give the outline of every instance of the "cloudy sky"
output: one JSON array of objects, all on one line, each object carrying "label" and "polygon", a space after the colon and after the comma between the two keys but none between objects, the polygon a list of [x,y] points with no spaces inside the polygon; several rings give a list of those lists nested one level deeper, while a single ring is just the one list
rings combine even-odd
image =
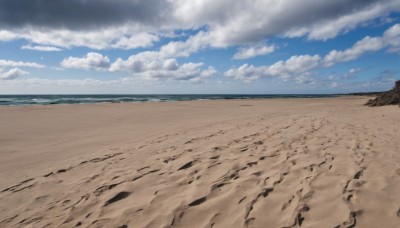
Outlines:
[{"label": "cloudy sky", "polygon": [[400,0],[201,0],[4,0],[0,0],[0,94],[97,93],[122,93],[137,94],[160,93],[331,93],[386,90],[393,86],[393,82],[400,79]]}]

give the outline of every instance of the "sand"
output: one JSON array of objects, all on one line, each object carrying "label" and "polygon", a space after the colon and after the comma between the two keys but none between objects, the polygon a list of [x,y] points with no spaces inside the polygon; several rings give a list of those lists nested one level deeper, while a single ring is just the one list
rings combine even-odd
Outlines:
[{"label": "sand", "polygon": [[400,109],[396,106],[372,108],[363,106],[368,97],[340,97],[339,98],[209,101],[127,104],[67,105],[15,107],[0,107],[0,227],[245,227],[400,227]]}]

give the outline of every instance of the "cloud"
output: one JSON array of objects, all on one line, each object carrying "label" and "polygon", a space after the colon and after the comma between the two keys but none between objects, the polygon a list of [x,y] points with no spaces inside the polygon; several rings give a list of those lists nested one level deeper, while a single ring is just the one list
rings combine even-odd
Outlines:
[{"label": "cloud", "polygon": [[293,37],[306,36],[310,39],[325,40],[329,38],[333,38],[339,34],[349,31],[364,22],[384,16],[393,11],[398,11],[400,8],[400,3],[396,0],[350,0],[328,1],[302,0],[294,2],[290,0],[271,1],[236,1],[222,0],[218,1],[208,0],[195,2],[182,0],[174,1],[180,5],[175,12],[175,16],[185,23],[194,27],[199,27],[205,24],[209,27],[208,31],[209,40],[212,46],[225,46],[257,42],[278,35]]},{"label": "cloud", "polygon": [[[7,94],[17,94],[21,93],[40,94],[58,94],[62,93],[69,94],[81,94],[92,93],[97,94],[101,93],[105,94],[116,93],[134,94],[165,93],[182,93],[186,94],[195,91],[202,93],[195,88],[198,86],[201,88],[215,86],[214,82],[207,84],[203,84],[208,82],[206,78],[175,81],[148,80],[138,77],[125,77],[108,80],[102,80],[90,77],[79,79],[57,79],[31,78],[25,77],[27,78],[19,78],[12,80],[3,80],[0,84],[0,92]],[[160,91],[162,88],[167,90]],[[194,85],[201,83],[202,85]]]},{"label": "cloud", "polygon": [[185,80],[190,80],[199,82],[202,79],[204,79],[216,74],[216,70],[212,67],[205,70],[202,70],[203,63],[196,63],[190,62],[182,64],[179,64],[176,59],[172,58],[159,58],[157,53],[149,52],[131,56],[126,60],[118,59],[110,66],[110,71],[115,72],[129,72],[142,77],[146,79],[162,79]]},{"label": "cloud", "polygon": [[0,30],[0,41],[8,41],[13,40],[18,38],[18,37],[14,32],[5,30]]},{"label": "cloud", "polygon": [[[365,22],[371,21],[376,18],[384,17],[389,14],[392,10],[397,12],[400,8],[400,3],[394,0],[392,1],[364,1],[364,3],[361,1],[354,1],[355,5],[349,5],[348,12],[343,14],[336,18],[326,19],[317,20],[309,25],[298,28],[292,29],[285,33],[289,37],[297,37],[307,35],[308,39],[313,40],[325,40],[330,39],[335,37],[341,33],[345,33],[354,29],[358,26]],[[345,1],[337,1],[338,5],[342,3]]]},{"label": "cloud", "polygon": [[135,0],[117,0],[113,1],[105,0],[57,0],[57,2],[47,0],[39,1],[22,0],[17,3],[11,0],[0,1],[0,41],[7,41],[15,39],[24,39],[36,44],[43,46],[52,46],[65,48],[80,47],[87,47],[98,50],[107,49],[132,49],[142,47],[149,47],[155,42],[159,40],[159,36],[154,33],[160,33],[159,29],[165,22],[170,21],[165,19],[170,16],[166,13],[171,6],[167,1],[159,0],[149,0],[145,1]]},{"label": "cloud", "polygon": [[386,30],[383,36],[383,39],[386,44],[388,47],[389,52],[399,52],[400,54],[400,24],[396,24],[388,29],[389,30]]},{"label": "cloud", "polygon": [[159,40],[159,36],[152,34],[142,32],[132,35],[124,35],[120,37],[117,38],[115,42],[111,44],[111,48],[122,49],[133,49],[141,47],[143,48],[152,46],[154,42],[160,41]]},{"label": "cloud", "polygon": [[297,56],[291,56],[288,60],[284,61],[279,61],[269,66],[264,66],[256,67],[252,65],[245,64],[237,68],[232,68],[225,72],[224,75],[231,78],[238,80],[250,81],[255,80],[261,77],[279,77],[284,80],[288,80],[291,76],[303,74],[318,67],[320,64],[321,57],[317,55],[312,56],[308,55],[301,55]]},{"label": "cloud", "polygon": [[60,28],[54,29],[35,29],[30,27],[13,31],[0,31],[0,41],[8,41],[14,39],[24,39],[29,41],[30,43],[39,44],[38,46],[51,46],[64,48],[85,47],[98,50],[109,49],[130,49],[151,47],[153,43],[159,40],[159,36],[157,34],[153,34],[141,31],[140,28],[128,25],[122,25],[124,26],[110,28],[103,30],[74,31]]},{"label": "cloud", "polygon": [[306,74],[302,74],[294,77],[294,79],[295,83],[299,84],[316,85],[318,84],[318,80],[309,73],[304,73]]},{"label": "cloud", "polygon": [[196,63],[190,62],[182,64],[179,64],[175,58],[163,58],[159,52],[144,52],[131,56],[125,60],[119,58],[112,63],[110,62],[109,58],[98,53],[92,52],[81,58],[73,57],[65,58],[60,64],[63,68],[68,68],[103,71],[114,72],[127,72],[134,75],[138,75],[146,79],[162,79],[185,80],[193,80],[197,78],[196,80],[204,79],[213,75],[216,74],[216,70],[212,67],[205,70],[202,70],[203,63]]},{"label": "cloud", "polygon": [[275,48],[274,44],[270,46],[264,45],[261,46],[247,47],[245,47],[239,48],[238,52],[233,56],[233,59],[247,59],[252,58],[258,56],[266,55],[270,53],[274,52]]},{"label": "cloud", "polygon": [[140,73],[150,71],[176,71],[179,67],[176,59],[170,59],[152,58],[149,56],[142,55],[134,55],[130,56],[126,61],[120,58],[118,59],[111,65],[110,70],[114,72],[120,71],[136,73]]},{"label": "cloud", "polygon": [[141,24],[151,24],[156,25],[163,22],[170,7],[169,1],[159,0],[148,0],[144,1],[138,0],[115,0],[111,1],[107,0],[58,0],[55,2],[51,0],[34,1],[28,0],[20,0],[17,2],[13,0],[2,0],[0,3],[0,27],[20,27],[33,26],[45,28],[67,28],[73,30],[81,30],[101,28],[124,24],[128,22],[135,22]]},{"label": "cloud", "polygon": [[336,63],[341,62],[345,62],[349,61],[354,60],[367,53],[371,52],[375,52],[388,47],[389,51],[396,52],[400,50],[400,24],[396,24],[386,30],[382,36],[378,37],[370,37],[368,36],[359,41],[355,43],[352,47],[342,51],[334,50],[330,51],[324,58],[324,62],[325,66],[331,66]]},{"label": "cloud", "polygon": [[56,51],[61,51],[62,49],[56,47],[50,46],[36,46],[26,45],[21,47],[22,50],[28,50],[43,51],[47,52]]},{"label": "cloud", "polygon": [[361,69],[359,68],[351,68],[342,78],[348,79],[350,78],[354,78],[360,71],[361,73]]},{"label": "cloud", "polygon": [[26,75],[30,73],[25,71],[18,69],[20,68],[13,68],[6,72],[1,72],[0,70],[0,79],[3,80],[10,80],[15,79],[23,75]]},{"label": "cloud", "polygon": [[349,71],[345,73],[340,75],[330,75],[328,78],[328,79],[333,81],[344,80],[352,79],[356,77],[361,70],[362,69],[356,68],[352,68],[348,70]]},{"label": "cloud", "polygon": [[0,67],[25,67],[38,68],[42,68],[46,67],[44,65],[33,62],[14,61],[8,60],[4,60],[0,59]]},{"label": "cloud", "polygon": [[65,68],[83,69],[88,70],[92,69],[99,70],[106,70],[110,67],[110,62],[109,58],[98,53],[90,52],[85,56],[81,58],[75,57],[69,57],[65,59],[61,62],[61,66]]},{"label": "cloud", "polygon": [[[358,58],[367,53],[381,50],[385,48],[392,52],[400,52],[400,24],[395,24],[384,32],[382,36],[376,37],[370,37],[368,36],[358,41],[351,47],[342,51],[334,50],[330,51],[327,55],[322,58],[318,55],[296,55],[291,57],[285,61],[280,61],[268,66],[262,66],[256,67],[252,65],[246,64],[236,68],[232,68],[223,73],[227,77],[248,82],[259,79],[261,77],[279,77],[285,81],[286,81],[293,77],[295,81],[302,84],[306,83],[308,84],[317,83],[311,76],[313,70],[322,67],[330,67],[337,63],[350,61]],[[346,74],[338,76],[333,75],[329,76],[329,80],[343,80],[353,78],[359,73],[360,69],[356,68],[352,68]]]},{"label": "cloud", "polygon": [[256,67],[252,65],[246,64],[244,64],[237,68],[232,68],[224,72],[224,76],[238,80],[242,80],[246,82],[250,82],[254,80],[256,80],[263,76],[270,76],[265,73],[268,69],[268,67],[260,66],[262,67]]},{"label": "cloud", "polygon": [[324,61],[326,66],[331,66],[335,63],[340,62],[345,62],[353,60],[358,58],[362,55],[368,52],[374,52],[379,50],[383,48],[384,46],[383,42],[382,42],[381,38],[376,38],[366,37],[359,41],[350,48],[343,51],[332,50],[325,56]]},{"label": "cloud", "polygon": [[161,69],[155,69],[143,72],[142,75],[145,79],[165,79],[184,80],[188,80],[193,79],[200,76],[201,72],[200,67],[204,64],[202,63],[193,63],[189,62],[191,63],[185,63],[173,70],[167,70],[163,68]]},{"label": "cloud", "polygon": [[40,68],[42,68],[46,67],[44,65],[33,62],[14,61],[10,60],[4,60],[0,59],[0,79],[3,80],[8,80],[15,79],[23,75],[25,75],[29,74],[29,72],[19,69],[18,67]]},{"label": "cloud", "polygon": [[150,0],[146,1],[134,0],[117,0],[113,1],[105,0],[59,0],[55,3],[50,0],[37,1],[21,0],[17,3],[13,0],[2,0],[0,4],[0,40],[24,39],[37,45],[67,48],[83,46],[98,50],[115,48],[130,49],[141,47],[149,47],[164,36],[169,37],[174,31],[181,30],[201,31],[186,42],[173,41],[170,45],[166,47],[167,51],[186,50],[183,55],[188,55],[206,47],[222,48],[238,45],[248,45],[260,42],[275,36],[297,37],[305,36],[309,39],[324,40],[332,38],[352,30],[366,22],[386,16],[392,12],[400,11],[400,2],[396,0],[341,0],[335,1],[323,0],[319,1],[311,0],[296,1],[288,0],[243,1],[217,0],[190,1],[184,0]]},{"label": "cloud", "polygon": [[120,84],[125,80],[121,79],[111,80],[106,81],[95,79],[90,78],[78,79],[62,79],[54,80],[38,78],[31,78],[29,79],[21,80],[21,82],[27,82],[27,84],[34,85],[41,85],[48,86],[52,85],[57,86],[69,86],[76,87],[74,86],[83,87],[90,87],[105,86],[116,85]]},{"label": "cloud", "polygon": [[304,36],[314,40],[325,40],[349,31],[366,22],[386,15],[390,12],[400,10],[400,2],[393,0],[376,1],[370,0],[361,0],[351,1],[347,0],[335,1],[321,1],[307,0],[294,3],[288,0],[281,0],[278,5],[273,1],[259,1],[255,2],[241,1],[234,2],[225,0],[216,1],[208,0],[202,1],[195,4],[191,1],[177,0],[181,4],[176,10],[174,15],[183,21],[186,28],[201,27],[205,24],[207,29],[201,31],[184,41],[172,42],[161,49],[169,50],[169,54],[174,52],[176,56],[188,56],[192,53],[208,47],[217,48],[224,48],[237,45],[250,45],[249,49],[243,48],[235,54],[234,59],[243,59],[270,52],[272,48],[250,48],[253,44],[275,36],[297,37]]},{"label": "cloud", "polygon": [[201,49],[202,49],[206,48],[210,46],[209,36],[207,32],[200,31],[195,35],[191,36],[185,41],[176,41],[170,42],[167,44],[161,47],[159,52],[158,54],[162,57],[187,57]]}]

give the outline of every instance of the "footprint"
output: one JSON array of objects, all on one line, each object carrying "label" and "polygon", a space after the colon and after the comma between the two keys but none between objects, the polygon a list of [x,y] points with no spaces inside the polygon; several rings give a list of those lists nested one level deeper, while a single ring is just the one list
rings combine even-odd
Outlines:
[{"label": "footprint", "polygon": [[255,162],[251,162],[247,163],[248,168],[249,167],[253,167],[251,166],[256,165],[259,163]]},{"label": "footprint", "polygon": [[334,228],[338,227],[342,227],[341,225],[343,225],[348,228],[352,228],[356,227],[357,221],[357,217],[361,215],[362,214],[362,210],[357,210],[359,211],[351,211],[351,214],[350,212],[348,220],[344,222],[340,225],[334,226],[336,227]]},{"label": "footprint", "polygon": [[238,204],[241,204],[239,203],[243,202],[243,200],[244,200],[248,197],[246,196],[245,196],[239,200]]},{"label": "footprint", "polygon": [[25,180],[16,185],[12,186],[1,191],[2,192],[11,191],[15,191],[15,189],[25,184],[34,180],[34,178],[30,178],[30,179]]},{"label": "footprint", "polygon": [[138,172],[142,171],[142,170],[150,168],[150,166],[147,166],[137,169]]},{"label": "footprint", "polygon": [[60,169],[55,173],[63,173],[73,168],[71,168],[70,166],[70,168]]},{"label": "footprint", "polygon": [[220,151],[224,149],[224,147],[218,146],[217,146],[212,149],[215,151]]},{"label": "footprint", "polygon": [[48,177],[54,174],[55,173],[51,172],[49,173],[44,175],[43,177]]},{"label": "footprint", "polygon": [[210,159],[214,160],[219,158],[221,156],[218,155],[216,156],[210,157]]},{"label": "footprint", "polygon": [[207,199],[207,197],[202,197],[200,198],[195,200],[189,204],[187,205],[190,207],[196,206],[201,204],[205,202]]},{"label": "footprint", "polygon": [[195,162],[191,161],[185,164],[176,171],[184,170],[190,168],[193,164]]},{"label": "footprint", "polygon": [[362,176],[364,169],[359,170],[354,176],[353,179],[358,179]]},{"label": "footprint", "polygon": [[271,193],[274,189],[275,188],[265,188],[267,189],[263,189],[263,190],[259,195],[259,196],[263,196],[264,198],[268,196],[270,192]]},{"label": "footprint", "polygon": [[230,183],[224,182],[222,183],[218,183],[214,185],[211,187],[211,191],[212,191],[219,188],[224,187],[222,186],[226,185]]},{"label": "footprint", "polygon": [[129,192],[124,191],[120,192],[116,195],[107,201],[106,202],[104,205],[105,206],[107,206],[111,204],[126,198],[132,193],[130,192]]},{"label": "footprint", "polygon": [[96,189],[93,193],[97,196],[98,196],[105,192],[106,191],[110,190],[119,185],[125,182],[123,180],[123,182],[107,185],[100,186],[100,187]]}]

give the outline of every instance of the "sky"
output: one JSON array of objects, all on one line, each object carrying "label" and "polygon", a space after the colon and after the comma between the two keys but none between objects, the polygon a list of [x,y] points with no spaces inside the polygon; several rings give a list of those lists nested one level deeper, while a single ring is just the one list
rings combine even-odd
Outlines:
[{"label": "sky", "polygon": [[400,0],[200,0],[0,0],[0,94],[316,94],[382,91],[390,89],[400,77]]}]

